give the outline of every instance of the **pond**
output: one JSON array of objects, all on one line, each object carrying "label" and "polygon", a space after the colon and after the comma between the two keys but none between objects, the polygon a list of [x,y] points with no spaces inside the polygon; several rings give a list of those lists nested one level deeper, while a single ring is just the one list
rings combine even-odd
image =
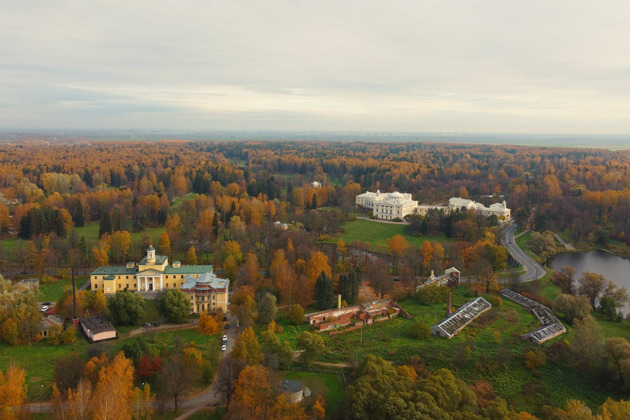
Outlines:
[{"label": "pond", "polygon": [[[564,253],[556,255],[551,261],[549,265],[553,270],[558,270],[563,266],[573,266],[576,271],[576,281],[585,270],[603,275],[605,278],[612,281],[620,287],[625,286],[630,293],[630,260],[602,251],[592,251],[583,253]],[[626,314],[630,312],[630,308],[627,304],[623,311]]]}]

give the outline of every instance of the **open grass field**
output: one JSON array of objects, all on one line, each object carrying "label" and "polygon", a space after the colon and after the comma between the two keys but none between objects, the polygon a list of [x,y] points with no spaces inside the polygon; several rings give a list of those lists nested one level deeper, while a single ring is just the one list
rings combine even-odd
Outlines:
[{"label": "open grass field", "polygon": [[74,350],[79,354],[85,354],[89,345],[85,339],[77,333],[77,340],[74,344],[56,347],[48,345],[45,339],[30,346],[22,346],[12,347],[4,343],[0,343],[0,370],[5,371],[9,363],[14,362],[17,366],[26,370],[26,382],[28,386],[28,397],[30,401],[38,401],[42,399],[48,399],[50,395],[54,367],[57,360],[68,355]]},{"label": "open grass field", "polygon": [[[336,413],[340,407],[344,397],[345,392],[341,375],[300,371],[286,371],[280,373],[281,377],[287,379],[299,380],[312,391],[312,398],[314,402],[317,394],[322,394],[325,398],[326,409],[327,413]],[[332,416],[327,416],[331,418]]]},{"label": "open grass field", "polygon": [[[40,301],[57,302],[61,298],[64,287],[73,285],[71,278],[66,280],[58,280],[54,282],[46,284],[40,284],[39,288],[40,292]],[[83,279],[76,278],[76,285],[77,289],[84,283],[88,276],[79,276]]]},{"label": "open grass field", "polygon": [[[59,346],[49,346],[45,339],[30,346],[22,346],[12,347],[4,343],[0,343],[0,370],[4,372],[9,363],[13,362],[26,370],[26,382],[28,386],[28,397],[30,401],[47,400],[50,396],[54,367],[57,360],[75,351],[87,361],[87,354],[88,348],[95,348],[112,356],[122,349],[125,343],[140,339],[144,340],[158,355],[162,348],[173,348],[177,336],[184,343],[194,342],[205,356],[209,354],[208,349],[212,347],[217,349],[216,354],[219,354],[220,342],[219,335],[209,336],[201,334],[195,329],[160,332],[154,332],[149,329],[149,333],[129,338],[125,336],[127,332],[138,327],[123,327],[118,329],[120,339],[93,344],[89,344],[81,333],[77,331],[77,340],[74,344]],[[146,301],[145,316],[142,322],[158,320],[159,316],[153,301]]]},{"label": "open grass field", "polygon": [[409,242],[411,246],[418,247],[425,241],[449,242],[452,240],[443,234],[432,236],[424,236],[418,237],[409,235],[406,231],[404,224],[397,224],[381,223],[369,220],[359,219],[347,222],[343,225],[345,232],[334,237],[334,242],[341,238],[347,244],[357,241],[368,243],[375,249],[382,251],[387,251],[387,239],[390,239],[396,235],[401,235]]},{"label": "open grass field", "polygon": [[[98,241],[99,223],[95,222],[86,225],[82,227],[75,227],[74,230],[78,235],[79,238],[83,236],[89,245]],[[131,232],[131,238],[132,242],[140,242],[146,234],[150,235],[153,244],[157,246],[159,236],[166,230],[162,227],[156,227],[154,228],[147,228],[140,232]],[[25,246],[26,241],[19,238],[0,239],[0,245],[3,251],[10,255],[14,253],[16,247]]]},{"label": "open grass field", "polygon": [[[517,304],[504,299],[501,306],[495,307],[466,327],[460,334],[449,340],[434,336],[425,341],[412,338],[409,334],[409,328],[412,323],[419,320],[431,325],[443,318],[446,310],[446,304],[423,306],[411,298],[400,303],[413,316],[411,320],[399,318],[365,327],[359,330],[332,336],[323,335],[328,350],[318,357],[319,361],[337,363],[350,363],[361,360],[366,354],[372,354],[399,364],[418,362],[430,371],[447,368],[471,385],[482,378],[491,382],[497,394],[505,398],[517,409],[531,412],[545,403],[564,407],[567,399],[576,398],[584,401],[594,409],[603,403],[607,397],[622,398],[621,394],[595,390],[579,368],[570,366],[559,366],[549,363],[535,371],[527,369],[524,362],[524,356],[527,351],[544,349],[556,341],[572,339],[572,329],[568,326],[568,333],[558,337],[539,347],[520,339],[521,335],[539,327],[537,319]],[[594,314],[604,329],[606,337],[619,336],[629,337],[630,325],[627,321],[619,323],[604,320],[599,314]],[[460,286],[453,295],[453,306],[457,307],[470,299],[464,287]],[[301,333],[301,326],[284,329],[281,339],[290,339],[290,335]],[[549,298],[553,297],[555,286],[548,282],[539,289]]]}]

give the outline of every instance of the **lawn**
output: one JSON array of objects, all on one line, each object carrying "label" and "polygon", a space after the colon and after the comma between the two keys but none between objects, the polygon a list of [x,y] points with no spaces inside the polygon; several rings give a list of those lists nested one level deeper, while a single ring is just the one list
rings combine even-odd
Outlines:
[{"label": "lawn", "polygon": [[28,397],[30,401],[36,401],[49,398],[53,376],[53,369],[57,360],[69,354],[74,350],[79,354],[85,354],[89,345],[85,339],[78,332],[77,340],[74,344],[56,347],[48,345],[45,339],[30,346],[22,346],[12,347],[4,343],[0,343],[0,370],[4,371],[12,360],[17,366],[26,370],[26,382],[28,386]]},{"label": "lawn", "polygon": [[112,356],[118,352],[126,342],[132,342],[139,339],[145,340],[158,355],[162,348],[172,349],[175,342],[175,337],[179,337],[183,343],[195,342],[204,356],[208,358],[210,346],[218,350],[213,353],[219,354],[220,340],[219,335],[209,336],[200,334],[196,329],[171,331],[157,332],[125,339],[125,338],[93,344],[89,344],[81,333],[77,333],[77,340],[74,344],[62,346],[49,346],[45,339],[30,346],[22,346],[12,347],[0,342],[0,370],[5,371],[8,364],[12,361],[22,368],[26,370],[26,382],[28,386],[28,397],[30,401],[48,400],[50,396],[54,367],[57,360],[75,351],[87,361],[87,349],[94,346]]},{"label": "lawn", "polygon": [[[59,279],[55,279],[55,281],[47,284],[42,284],[40,283],[39,287],[40,293],[40,301],[57,302],[61,298],[64,288],[72,285],[72,279],[63,280]],[[88,276],[80,276],[76,278],[76,284],[77,290],[85,282]]]},{"label": "lawn", "polygon": [[172,203],[171,208],[173,210],[178,210],[181,206],[183,204],[184,200],[189,200],[191,201],[199,194],[192,192],[184,195],[180,197],[175,198]]},{"label": "lawn", "polygon": [[[422,321],[430,326],[445,316],[446,304],[423,306],[411,298],[400,303],[413,317],[410,321],[401,317],[365,327],[359,330],[332,336],[322,334],[327,346],[327,351],[318,357],[318,361],[338,363],[359,361],[369,353],[398,364],[416,363],[431,371],[441,368],[448,368],[470,385],[483,378],[491,382],[497,394],[505,398],[518,410],[533,411],[542,404],[565,405],[567,399],[576,398],[584,401],[594,409],[610,396],[617,399],[621,397],[613,392],[594,390],[579,368],[567,366],[562,367],[549,363],[535,371],[528,370],[524,363],[524,355],[527,351],[547,348],[556,341],[571,340],[572,330],[568,327],[568,332],[538,347],[521,339],[521,335],[541,326],[534,316],[513,302],[503,299],[501,305],[484,314],[464,329],[460,334],[449,340],[434,336],[425,341],[412,338],[408,333],[410,325],[416,321]],[[599,314],[595,314],[607,337],[614,336],[627,336],[630,329],[627,322],[618,323],[604,320]],[[453,295],[453,307],[459,306],[471,298],[461,285]],[[540,290],[550,299],[554,293],[553,283],[542,284]],[[288,335],[301,332],[299,327],[294,329],[285,328],[281,339],[289,339]]]},{"label": "lawn", "polygon": [[311,390],[313,404],[318,393],[324,395],[325,399],[325,407],[329,418],[334,418],[333,414],[339,410],[345,394],[342,375],[300,371],[286,371],[279,374],[286,379],[298,380]]},{"label": "lawn", "polygon": [[335,236],[334,241],[337,241],[340,237],[347,245],[357,241],[368,243],[374,248],[383,251],[387,251],[387,239],[391,239],[394,235],[401,235],[409,242],[411,246],[418,247],[425,241],[449,242],[452,240],[443,234],[432,236],[413,236],[408,234],[405,229],[406,224],[397,224],[381,223],[369,220],[358,219],[356,220],[347,222],[343,225],[345,232]]}]

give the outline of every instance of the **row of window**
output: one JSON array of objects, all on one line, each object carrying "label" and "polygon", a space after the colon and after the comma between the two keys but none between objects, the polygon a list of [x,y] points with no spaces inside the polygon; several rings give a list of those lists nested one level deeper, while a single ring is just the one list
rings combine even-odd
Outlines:
[{"label": "row of window", "polygon": [[[179,275],[179,277],[180,279],[184,279],[185,274],[183,274]],[[128,276],[127,274],[125,277],[125,280],[129,280],[130,278],[129,274]],[[102,277],[103,281],[109,275],[103,275]],[[99,278],[99,276],[95,275],[94,278],[94,280],[98,280]],[[178,275],[174,275],[173,274],[173,279],[177,279],[178,277]],[[165,279],[169,280],[169,275],[165,275]],[[136,275],[132,276],[131,275],[132,279],[136,279],[136,276],[134,276]],[[116,276],[120,279],[122,279],[122,276]],[[195,278],[199,277],[197,276],[199,275],[194,275]]]},{"label": "row of window", "polygon": [[[131,288],[136,289],[137,289],[137,284],[131,284]],[[165,289],[169,288],[169,283],[165,283],[164,286]],[[130,289],[130,285],[126,283],[125,287],[126,289]],[[122,284],[119,283],[118,285],[118,289],[122,289]],[[98,284],[94,284],[94,289],[98,289]],[[173,283],[173,287],[177,287],[177,283]]]}]

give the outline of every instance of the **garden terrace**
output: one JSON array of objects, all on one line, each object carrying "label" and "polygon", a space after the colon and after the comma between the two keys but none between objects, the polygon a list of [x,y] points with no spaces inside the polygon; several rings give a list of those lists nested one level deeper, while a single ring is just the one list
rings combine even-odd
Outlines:
[{"label": "garden terrace", "polygon": [[458,333],[476,318],[487,310],[491,309],[492,305],[487,301],[481,297],[468,301],[455,312],[449,315],[438,323],[431,327],[432,332],[436,335],[450,339]]},{"label": "garden terrace", "polygon": [[358,320],[363,325],[367,325],[380,320],[375,318],[382,316],[382,320],[387,320],[401,313],[407,318],[411,317],[396,302],[386,299],[343,308],[335,309],[309,314],[307,317],[309,324],[314,326],[316,330],[320,331],[347,326],[352,323],[353,318]]},{"label": "garden terrace", "polygon": [[509,289],[504,289],[499,293],[504,297],[517,303],[525,307],[532,312],[541,323],[542,327],[523,335],[522,338],[536,344],[540,344],[557,336],[567,331],[564,326],[548,307],[521,295]]}]

